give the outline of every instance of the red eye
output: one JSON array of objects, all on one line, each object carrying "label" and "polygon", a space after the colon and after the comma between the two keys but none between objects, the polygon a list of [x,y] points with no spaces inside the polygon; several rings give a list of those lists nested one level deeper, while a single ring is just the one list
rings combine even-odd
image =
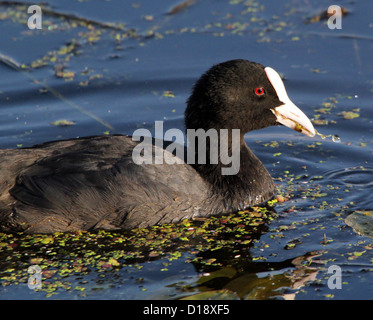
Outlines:
[{"label": "red eye", "polygon": [[259,87],[255,89],[255,93],[257,96],[261,96],[264,95],[265,91],[263,87]]}]

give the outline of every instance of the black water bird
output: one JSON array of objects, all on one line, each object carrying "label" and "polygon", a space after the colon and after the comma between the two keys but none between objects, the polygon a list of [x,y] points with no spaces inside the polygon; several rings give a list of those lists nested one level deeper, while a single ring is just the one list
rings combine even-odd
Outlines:
[{"label": "black water bird", "polygon": [[[0,230],[9,232],[44,233],[99,229],[116,230],[155,225],[240,210],[266,201],[274,195],[274,185],[270,175],[262,163],[253,153],[244,141],[244,133],[274,125],[281,124],[312,137],[315,131],[310,121],[304,113],[290,101],[280,76],[271,68],[245,60],[231,60],[213,66],[197,81],[188,100],[185,115],[186,129],[192,130],[229,129],[224,143],[230,156],[239,155],[239,161],[234,174],[222,174],[222,169],[230,167],[223,162],[220,153],[217,162],[210,158],[211,145],[202,150],[206,156],[204,163],[188,164],[166,150],[152,143],[152,151],[165,159],[178,160],[175,164],[164,163],[136,164],[133,151],[141,143],[128,136],[119,135],[99,136],[49,142],[26,148],[18,149],[0,150]],[[239,129],[238,141],[233,139],[233,129]],[[212,142],[213,138],[207,138],[206,142]],[[223,141],[219,135],[218,143]]]}]

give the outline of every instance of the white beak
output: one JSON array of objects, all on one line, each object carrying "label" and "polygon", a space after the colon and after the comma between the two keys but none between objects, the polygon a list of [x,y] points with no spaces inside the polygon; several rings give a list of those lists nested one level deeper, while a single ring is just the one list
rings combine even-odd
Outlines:
[{"label": "white beak", "polygon": [[315,136],[315,130],[310,120],[289,98],[282,80],[278,73],[274,69],[267,67],[264,69],[268,78],[276,92],[279,99],[283,104],[270,110],[275,114],[278,122],[294,130],[302,133],[306,135],[311,137]]}]

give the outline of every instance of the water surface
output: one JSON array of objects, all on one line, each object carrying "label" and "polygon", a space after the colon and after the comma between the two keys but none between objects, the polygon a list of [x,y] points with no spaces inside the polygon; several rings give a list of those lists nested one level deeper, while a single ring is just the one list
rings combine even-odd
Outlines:
[{"label": "water surface", "polygon": [[[179,1],[167,0],[160,4],[153,1],[59,1],[51,0],[45,3],[50,13],[43,14],[43,30],[28,30],[27,25],[27,5],[0,4],[0,53],[6,57],[0,65],[0,148],[24,147],[51,140],[112,133],[130,134],[140,126],[152,130],[156,120],[164,120],[164,129],[173,128],[183,129],[183,114],[186,100],[196,79],[213,64],[235,58],[245,58],[273,67],[283,75],[289,96],[314,122],[319,133],[340,135],[341,143],[334,143],[331,139],[309,138],[283,127],[274,127],[247,134],[246,141],[264,163],[276,181],[281,202],[273,203],[276,215],[260,209],[204,222],[133,231],[130,235],[105,233],[43,236],[1,235],[0,299],[176,299],[196,295],[201,298],[256,299],[284,298],[294,299],[373,299],[373,255],[371,238],[358,233],[344,221],[352,212],[373,210],[372,191],[373,170],[372,157],[373,34],[372,4],[362,1],[341,1],[350,14],[343,17],[342,30],[329,30],[325,21],[305,23],[310,17],[317,16],[331,4],[327,1],[255,1],[197,1],[181,11],[173,10]],[[43,269],[43,285],[40,291],[29,290],[27,268],[34,263]],[[329,289],[328,267],[338,265],[342,272],[342,289]],[[56,126],[51,124],[62,119],[75,123],[68,126]]]}]

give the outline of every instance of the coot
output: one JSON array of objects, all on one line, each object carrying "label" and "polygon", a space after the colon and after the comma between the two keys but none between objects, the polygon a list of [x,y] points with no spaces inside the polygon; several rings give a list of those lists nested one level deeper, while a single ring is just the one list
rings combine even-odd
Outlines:
[{"label": "coot", "polygon": [[[271,176],[261,162],[248,147],[244,140],[244,133],[272,125],[282,124],[311,137],[315,135],[315,130],[307,116],[290,101],[280,77],[276,71],[260,64],[241,59],[228,61],[213,66],[197,81],[188,100],[185,115],[186,129],[193,130],[228,129],[225,141],[229,156],[235,154],[239,156],[237,172],[233,174],[222,174],[222,169],[229,166],[223,162],[220,153],[215,162],[211,157],[211,136],[205,139],[205,148],[188,148],[186,152],[204,152],[205,160],[191,163],[182,159],[176,163],[138,163],[134,160],[133,151],[141,142],[124,135],[97,136],[50,142],[23,149],[0,150],[0,227],[2,231],[34,233],[45,233],[100,229],[117,230],[156,225],[235,211],[267,201],[274,195],[274,186]],[[152,140],[151,151],[169,160],[177,156],[158,145]],[[233,129],[239,133],[237,143],[233,140]],[[218,136],[218,143],[222,142],[222,137]]]}]

